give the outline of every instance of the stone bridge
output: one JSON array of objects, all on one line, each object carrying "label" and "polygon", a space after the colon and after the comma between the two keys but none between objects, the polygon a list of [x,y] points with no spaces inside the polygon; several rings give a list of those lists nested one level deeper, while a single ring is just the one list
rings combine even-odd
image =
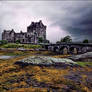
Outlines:
[{"label": "stone bridge", "polygon": [[77,54],[84,53],[90,51],[92,51],[92,43],[62,43],[58,44],[52,44],[44,45],[45,47],[45,49],[55,52],[62,54]]}]

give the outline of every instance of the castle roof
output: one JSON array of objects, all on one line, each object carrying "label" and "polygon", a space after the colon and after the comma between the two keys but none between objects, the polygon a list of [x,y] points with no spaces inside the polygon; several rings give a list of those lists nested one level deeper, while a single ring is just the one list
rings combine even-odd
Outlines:
[{"label": "castle roof", "polygon": [[27,27],[27,31],[31,31],[31,32],[37,28],[46,28],[46,27],[42,22],[42,20],[38,21],[40,22],[31,22],[31,24]]},{"label": "castle roof", "polygon": [[16,32],[12,29],[13,30],[4,30],[5,33],[10,34],[13,32],[15,33]]}]

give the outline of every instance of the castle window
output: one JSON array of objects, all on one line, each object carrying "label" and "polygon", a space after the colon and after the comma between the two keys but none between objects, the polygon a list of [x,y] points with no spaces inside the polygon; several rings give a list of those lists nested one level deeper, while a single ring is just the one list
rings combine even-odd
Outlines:
[{"label": "castle window", "polygon": [[27,36],[30,37],[30,35]]},{"label": "castle window", "polygon": [[25,41],[23,38],[23,43]]}]

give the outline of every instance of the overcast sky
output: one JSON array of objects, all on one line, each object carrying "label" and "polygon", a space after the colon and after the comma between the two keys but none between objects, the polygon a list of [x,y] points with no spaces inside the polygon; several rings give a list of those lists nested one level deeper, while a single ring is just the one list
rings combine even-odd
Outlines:
[{"label": "overcast sky", "polygon": [[69,1],[68,0],[66,1],[0,1],[0,34],[4,29],[8,30],[13,29],[17,32],[20,32],[21,29],[24,33],[25,32],[27,31],[27,27],[32,21],[36,22],[40,20],[42,20],[45,25],[47,25],[47,31],[46,29],[47,35],[47,39],[51,41],[51,42],[55,42],[65,36],[68,35],[72,36],[73,40],[78,41],[88,38],[88,39],[92,39],[92,1],[84,1],[86,0],[78,1],[79,0],[75,1],[76,0],[72,1],[73,0]]}]

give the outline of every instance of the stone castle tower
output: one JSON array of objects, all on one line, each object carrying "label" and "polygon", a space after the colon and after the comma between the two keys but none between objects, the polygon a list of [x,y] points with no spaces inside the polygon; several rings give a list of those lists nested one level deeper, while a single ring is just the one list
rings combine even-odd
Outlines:
[{"label": "stone castle tower", "polygon": [[27,28],[27,32],[23,32],[21,31],[20,33],[16,33],[13,29],[11,30],[4,30],[2,34],[2,40],[6,40],[11,43],[15,43],[18,39],[21,43],[38,43],[39,42],[39,38],[43,39],[44,43],[46,40],[46,26],[42,23],[41,19],[39,22],[32,22]]}]

